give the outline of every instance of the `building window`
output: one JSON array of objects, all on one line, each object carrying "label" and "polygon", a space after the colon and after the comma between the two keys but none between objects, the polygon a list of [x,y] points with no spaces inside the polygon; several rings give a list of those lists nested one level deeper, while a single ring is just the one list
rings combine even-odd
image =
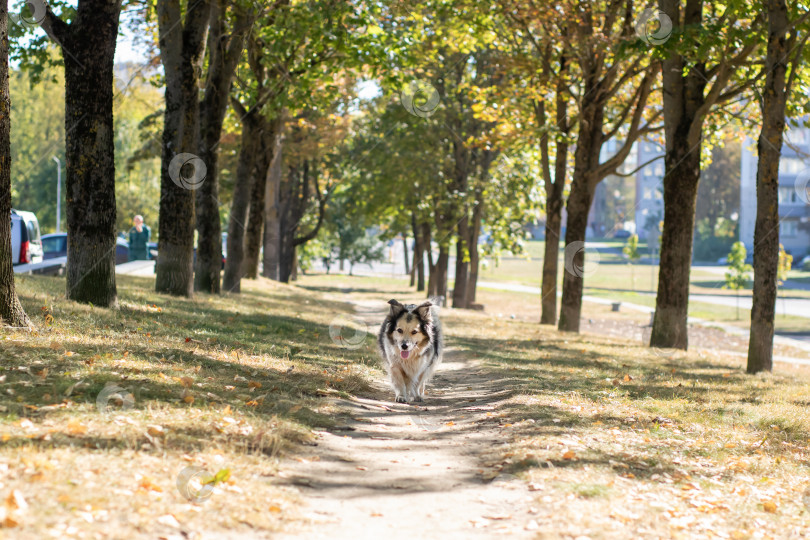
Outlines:
[{"label": "building window", "polygon": [[803,202],[799,200],[798,194],[793,187],[778,187],[778,200],[779,204],[795,204]]},{"label": "building window", "polygon": [[797,144],[804,144],[808,142],[808,130],[803,128],[795,127],[791,127],[788,132],[786,138],[790,143]]},{"label": "building window", "polygon": [[783,220],[780,224],[780,236],[786,238],[794,238],[797,234],[797,221],[793,220]]},{"label": "building window", "polygon": [[797,158],[781,158],[779,166],[779,173],[780,175],[784,174],[795,175],[799,173],[807,167],[805,163],[801,160]]}]

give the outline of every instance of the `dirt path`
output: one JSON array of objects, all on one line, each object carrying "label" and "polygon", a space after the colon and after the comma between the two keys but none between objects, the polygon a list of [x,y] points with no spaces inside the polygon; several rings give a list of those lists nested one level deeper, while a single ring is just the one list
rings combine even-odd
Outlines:
[{"label": "dirt path", "polygon": [[[452,538],[465,539],[507,534],[514,538],[530,538],[538,525],[533,519],[535,500],[524,483],[509,475],[498,475],[486,466],[487,453],[507,442],[496,415],[499,403],[508,397],[503,385],[492,375],[482,370],[475,360],[453,350],[452,343],[422,406],[393,403],[393,394],[383,380],[374,381],[372,393],[356,400],[333,400],[339,410],[338,429],[318,433],[315,451],[303,461],[290,461],[282,464],[278,482],[296,491],[303,500],[305,518],[297,529],[280,538],[382,538],[387,539]],[[371,319],[373,314],[358,305],[364,317]]]}]

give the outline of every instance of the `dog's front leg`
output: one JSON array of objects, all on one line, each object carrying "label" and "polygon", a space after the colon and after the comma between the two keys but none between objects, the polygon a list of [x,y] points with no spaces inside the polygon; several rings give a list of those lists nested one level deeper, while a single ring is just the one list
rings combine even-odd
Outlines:
[{"label": "dog's front leg", "polygon": [[408,391],[407,376],[401,366],[395,363],[391,368],[390,374],[391,384],[395,392],[395,401],[399,403],[407,403]]},{"label": "dog's front leg", "polygon": [[414,400],[419,402],[423,401],[426,385],[429,378],[432,372],[433,364],[432,360],[414,379],[413,387],[414,389]]},{"label": "dog's front leg", "polygon": [[410,396],[412,397],[411,401],[416,402],[423,402],[422,393],[420,390],[420,381],[419,377],[418,377],[410,381],[409,388]]}]

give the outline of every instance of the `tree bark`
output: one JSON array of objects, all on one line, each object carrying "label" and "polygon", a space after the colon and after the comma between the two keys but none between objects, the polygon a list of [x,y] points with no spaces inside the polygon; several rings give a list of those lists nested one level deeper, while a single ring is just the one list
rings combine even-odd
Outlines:
[{"label": "tree bark", "polygon": [[456,244],[455,279],[454,284],[452,306],[454,308],[467,308],[467,301],[466,297],[469,274],[469,252],[467,248],[467,243],[469,235],[469,229],[466,216],[458,223],[458,236]]},{"label": "tree bark", "polygon": [[650,346],[685,349],[688,345],[687,326],[688,301],[695,209],[700,170],[700,142],[697,148],[690,148],[685,138],[679,138],[665,154],[665,168],[667,175],[664,180],[664,224],[660,254],[658,290]]},{"label": "tree bark", "polygon": [[580,124],[575,155],[575,165],[571,189],[567,202],[566,257],[566,267],[563,273],[563,290],[558,328],[562,331],[579,332],[582,297],[584,285],[585,244],[588,214],[599,178],[594,175],[599,165],[599,156],[603,140],[604,103],[595,101],[584,105],[581,111]]},{"label": "tree bark", "polygon": [[[264,246],[263,257],[263,276],[275,280],[279,280],[279,264],[281,248],[281,202],[280,195],[283,172],[283,139],[279,136],[276,143],[276,151],[268,168],[262,192],[263,203],[260,207],[256,204],[256,220],[253,219],[253,202],[251,208],[251,220],[249,224],[249,231],[251,235],[262,226],[264,230],[263,242]],[[255,255],[258,267],[258,248]]]},{"label": "tree bark", "polygon": [[778,195],[779,165],[785,125],[785,113],[788,91],[786,80],[788,57],[794,47],[788,47],[786,33],[789,22],[785,0],[766,0],[769,32],[765,65],[766,75],[762,106],[763,123],[758,143],[757,192],[757,211],[754,238],[754,273],[753,296],[747,365],[748,374],[772,370],[774,325],[777,291],[779,244],[779,206]]},{"label": "tree bark", "polygon": [[116,214],[113,117],[113,64],[121,7],[121,1],[81,0],[77,8],[77,15],[70,25],[57,17],[47,8],[42,28],[61,45],[65,71],[66,179],[67,231],[69,236],[66,289],[68,299],[105,307],[117,307],[117,295],[115,277]]},{"label": "tree bark", "polygon": [[414,215],[413,224],[415,243],[415,250],[413,260],[414,261],[413,266],[415,270],[416,278],[416,287],[417,291],[425,291],[426,284],[425,281],[425,253],[426,247],[424,235],[420,231],[421,227],[417,223]]},{"label": "tree bark", "polygon": [[428,274],[427,281],[427,297],[429,298],[436,295],[436,269],[433,258],[430,224],[426,222],[421,224],[421,230],[423,253],[425,253],[427,264],[427,270]]},{"label": "tree bark", "polygon": [[482,192],[479,189],[476,193],[476,200],[472,215],[472,221],[469,233],[470,257],[466,296],[466,307],[469,308],[475,303],[480,259],[478,248],[478,238],[480,234],[485,205]]},{"label": "tree bark", "polygon": [[[567,87],[561,76],[556,86],[556,126],[562,136],[557,136],[556,145],[554,176],[553,181],[550,177],[550,167],[548,163],[548,143],[546,137],[541,144],[541,152],[545,154],[544,164],[546,200],[546,212],[545,237],[541,292],[541,324],[557,325],[557,287],[558,263],[564,189],[566,178],[568,155],[568,145],[567,138],[569,130]],[[566,71],[566,61],[561,57],[560,64],[560,75]],[[541,112],[543,126],[545,124],[545,109]]]},{"label": "tree bark", "polygon": [[251,111],[246,112],[242,107],[235,102],[234,106],[241,118],[242,126],[241,144],[237,163],[236,178],[235,184],[233,189],[232,202],[228,227],[228,236],[226,260],[223,281],[223,288],[225,292],[241,293],[241,282],[244,257],[244,243],[247,217],[254,180],[253,170],[260,150],[261,134],[259,130],[259,118]]},{"label": "tree bark", "polygon": [[403,251],[405,270],[405,274],[410,274],[411,272],[410,270],[408,250],[407,234],[404,232],[402,233]]},{"label": "tree bark", "polygon": [[566,252],[566,263],[563,273],[563,289],[559,321],[559,331],[579,332],[583,291],[584,287],[585,245],[588,213],[593,199],[595,184],[592,188],[587,179],[577,181],[577,172],[568,198],[567,207],[568,216],[565,243],[567,247]]},{"label": "tree bark", "polygon": [[10,164],[11,166],[10,137],[11,122],[10,117],[11,107],[9,87],[9,66],[8,61],[9,53],[8,30],[8,3],[3,1],[0,5],[0,322],[11,327],[31,328],[32,325],[23,308],[17,295],[14,280],[11,247],[11,220],[9,219],[12,206]]},{"label": "tree bark", "polygon": [[447,285],[448,275],[449,253],[449,249],[447,245],[439,247],[439,255],[435,269],[435,295],[442,298],[442,304],[446,306],[447,300]]},{"label": "tree bark", "polygon": [[156,291],[191,298],[193,289],[193,259],[195,215],[193,190],[205,182],[206,164],[195,155],[199,150],[199,114],[200,106],[198,80],[201,72],[210,10],[210,2],[189,2],[183,22],[179,0],[157,0],[160,51],[165,77],[165,106],[161,164],[161,194],[159,216],[159,252],[156,264]]},{"label": "tree bark", "polygon": [[[327,196],[321,195],[318,183],[318,169],[311,160],[305,160],[299,165],[288,167],[288,173],[280,184],[279,197],[280,216],[279,223],[280,236],[279,241],[278,280],[285,283],[289,282],[295,269],[295,258],[296,248],[315,238],[324,220]],[[318,202],[318,218],[316,223],[309,232],[299,235],[299,229],[303,218],[307,211],[313,192]]]},{"label": "tree bark", "polygon": [[[588,214],[597,184],[621,166],[628,156],[635,141],[651,129],[648,119],[642,127],[642,122],[654,79],[652,64],[643,65],[643,56],[637,57],[628,65],[607,61],[602,40],[594,40],[594,34],[602,31],[596,28],[591,10],[595,4],[585,3],[582,17],[577,26],[577,40],[588,46],[578,55],[583,80],[572,186],[567,205],[566,264],[571,266],[564,271],[562,300],[558,328],[562,331],[579,331],[582,302],[586,232]],[[633,88],[632,97],[624,96],[625,103],[615,103],[622,111],[611,118],[612,124],[605,134],[605,110],[616,111],[612,101],[622,87],[628,73],[644,74],[638,85]],[[621,3],[611,3],[606,18],[623,21],[617,40],[627,40],[633,26],[631,9],[621,9]],[[603,143],[617,134],[620,126],[628,126],[618,151],[603,162],[599,162]]]},{"label": "tree bark", "polygon": [[[666,144],[664,186],[664,227],[661,244],[658,287],[656,307],[650,341],[652,347],[688,349],[687,319],[696,199],[700,175],[700,162],[703,123],[711,108],[717,104],[735,98],[747,88],[747,81],[728,89],[727,85],[738,66],[747,63],[746,57],[758,47],[758,40],[750,40],[733,55],[731,51],[727,51],[710,70],[702,58],[697,60],[686,58],[679,51],[686,49],[672,47],[662,62],[663,109]],[[703,25],[703,0],[687,0],[681,11],[681,0],[660,0],[659,5],[663,13],[678,27],[700,29]],[[751,28],[758,29],[761,16],[757,14]],[[712,83],[707,92],[710,78]]]},{"label": "tree bark", "polygon": [[222,265],[222,243],[219,204],[218,168],[219,144],[222,134],[224,120],[227,109],[232,79],[243,50],[246,32],[254,20],[241,10],[236,12],[230,29],[227,23],[228,0],[212,0],[208,53],[208,71],[204,95],[200,107],[200,141],[199,156],[207,166],[207,177],[196,191],[196,226],[198,235],[194,282],[194,290],[215,294],[220,293],[220,276]]}]

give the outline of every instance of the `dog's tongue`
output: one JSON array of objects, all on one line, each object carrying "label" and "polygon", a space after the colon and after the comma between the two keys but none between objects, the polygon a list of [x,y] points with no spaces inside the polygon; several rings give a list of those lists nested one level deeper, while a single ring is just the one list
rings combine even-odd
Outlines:
[{"label": "dog's tongue", "polygon": [[403,359],[407,359],[409,357],[410,351],[411,350],[403,350],[400,352],[402,360]]}]

